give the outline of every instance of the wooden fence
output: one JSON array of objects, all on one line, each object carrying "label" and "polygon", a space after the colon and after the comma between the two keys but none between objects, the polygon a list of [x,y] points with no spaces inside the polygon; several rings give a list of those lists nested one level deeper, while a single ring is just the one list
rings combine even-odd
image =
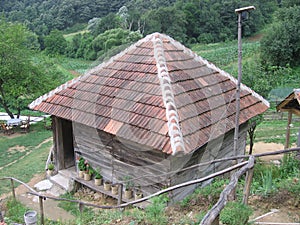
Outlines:
[{"label": "wooden fence", "polygon": [[[204,165],[216,163],[229,160],[234,161],[241,159],[248,160],[239,163],[227,168],[202,178],[186,182],[164,189],[153,194],[140,199],[125,203],[121,203],[120,201],[118,205],[109,206],[107,205],[101,206],[90,203],[77,200],[73,200],[43,195],[37,192],[25,183],[15,178],[11,177],[6,177],[0,178],[0,180],[10,180],[11,184],[12,195],[15,200],[16,198],[14,182],[17,182],[25,186],[29,191],[28,193],[39,197],[40,219],[40,224],[44,224],[44,213],[43,200],[50,199],[58,201],[66,201],[70,202],[77,203],[79,208],[80,212],[82,212],[84,206],[88,206],[96,208],[107,209],[125,208],[125,207],[149,200],[149,199],[171,191],[176,189],[203,182],[232,171],[237,170],[231,176],[229,184],[223,190],[218,201],[204,217],[200,224],[201,225],[219,225],[219,215],[221,211],[224,207],[229,199],[229,197],[235,189],[239,179],[243,174],[247,173],[246,178],[243,195],[243,203],[247,205],[252,180],[255,163],[256,158],[264,156],[275,155],[293,152],[297,151],[300,152],[300,147],[296,148],[293,148],[271,152],[251,155],[242,155],[220,159],[214,160],[208,162],[202,163],[185,168],[181,171],[195,168],[200,167]],[[166,174],[161,175],[165,176]]]}]

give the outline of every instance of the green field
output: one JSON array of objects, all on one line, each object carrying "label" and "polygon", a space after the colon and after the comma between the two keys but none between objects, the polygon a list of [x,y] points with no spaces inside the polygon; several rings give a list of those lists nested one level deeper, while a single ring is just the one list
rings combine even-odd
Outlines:
[{"label": "green field", "polygon": [[[50,148],[52,144],[52,131],[46,130],[43,126],[43,123],[31,126],[31,130],[28,134],[16,132],[12,135],[8,136],[0,132],[0,178],[3,177],[11,176],[21,180],[21,181],[26,182],[30,181],[35,174],[42,173],[45,171],[45,164]],[[9,191],[10,191],[10,181],[0,181],[0,195]]]}]

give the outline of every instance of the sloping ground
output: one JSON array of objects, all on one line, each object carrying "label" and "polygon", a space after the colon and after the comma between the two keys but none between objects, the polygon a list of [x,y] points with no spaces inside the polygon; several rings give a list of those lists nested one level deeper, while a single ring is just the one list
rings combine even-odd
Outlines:
[{"label": "sloping ground", "polygon": [[[294,198],[291,194],[284,190],[276,193],[277,194],[266,197],[262,197],[257,195],[252,195],[249,200],[249,203],[254,212],[250,219],[251,220],[262,217],[255,222],[282,223],[300,223],[300,207],[299,198]],[[205,212],[218,200],[211,196],[205,197],[198,195],[190,200],[188,204],[184,206],[177,204],[166,209],[166,216],[168,220],[167,224],[189,224],[193,221],[196,223],[201,212]],[[46,207],[45,208],[46,217],[56,220],[68,220],[74,217],[57,206],[57,202],[47,200],[45,203]],[[282,149],[282,145],[271,143],[265,143],[261,142],[256,144],[255,153],[259,153],[267,151],[272,151]],[[32,198],[27,197],[27,201],[24,197],[24,188],[19,187],[16,192],[22,196],[21,201],[28,206],[38,211],[38,203],[32,203]],[[121,218],[113,220],[109,224],[115,224],[124,225],[130,224],[138,219],[123,214]],[[95,201],[91,196],[96,195],[90,191],[84,189],[77,193],[76,194],[76,198],[84,199],[85,201],[90,200],[93,204]],[[36,183],[44,178],[44,174],[38,174],[28,184],[33,187]],[[272,158],[268,157],[265,161],[276,160],[280,159],[280,156],[276,156]],[[140,218],[140,222],[136,224],[148,224],[144,218]],[[117,203],[106,200],[105,204],[115,204]],[[97,203],[103,204],[102,200]],[[299,180],[295,180],[294,182],[299,182]]]}]

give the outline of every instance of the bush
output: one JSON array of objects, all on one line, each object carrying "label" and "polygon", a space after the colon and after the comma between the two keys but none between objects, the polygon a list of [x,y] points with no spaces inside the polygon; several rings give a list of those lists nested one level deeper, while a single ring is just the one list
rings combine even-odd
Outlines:
[{"label": "bush", "polygon": [[161,195],[151,199],[152,203],[152,204],[147,207],[146,210],[146,215],[147,221],[151,224],[155,224],[160,225],[167,224],[167,218],[165,214],[164,215],[164,210],[168,201],[168,197],[167,199],[166,195]]},{"label": "bush", "polygon": [[248,221],[249,217],[252,213],[252,209],[248,206],[241,203],[235,202],[229,202],[221,212],[220,216],[220,220],[223,224],[232,225],[236,225],[249,224]]},{"label": "bush", "polygon": [[300,161],[296,159],[296,157],[295,153],[291,153],[289,154],[285,154],[282,161],[282,165],[280,167],[280,175],[282,179],[287,179],[287,178],[299,175],[300,171]]}]

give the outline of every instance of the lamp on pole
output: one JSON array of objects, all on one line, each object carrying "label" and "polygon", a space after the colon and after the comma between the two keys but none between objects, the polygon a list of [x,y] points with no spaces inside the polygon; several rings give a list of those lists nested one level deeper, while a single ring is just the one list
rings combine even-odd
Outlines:
[{"label": "lamp on pole", "polygon": [[235,123],[234,142],[234,154],[237,155],[237,149],[239,130],[239,124],[240,104],[240,90],[242,75],[242,17],[243,13],[246,13],[251,10],[253,10],[256,8],[253,6],[247,6],[249,7],[238,8],[240,9],[235,9],[235,13],[239,14],[238,15],[238,77],[236,89],[236,110]]}]

